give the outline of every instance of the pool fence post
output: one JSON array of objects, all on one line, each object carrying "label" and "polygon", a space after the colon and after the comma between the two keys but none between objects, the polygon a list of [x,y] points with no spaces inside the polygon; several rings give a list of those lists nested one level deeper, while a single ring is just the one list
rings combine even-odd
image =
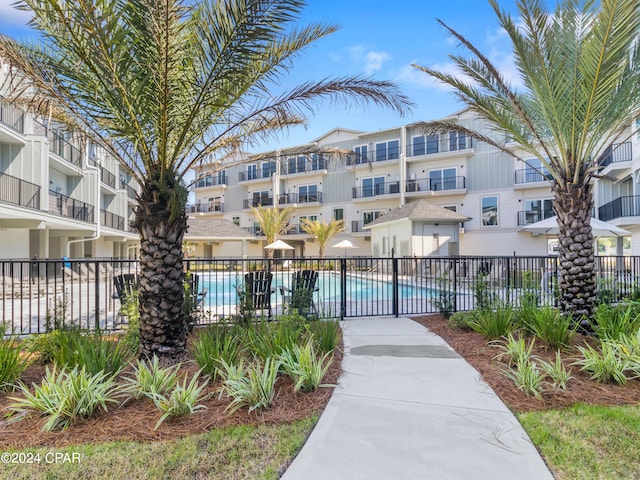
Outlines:
[{"label": "pool fence post", "polygon": [[398,269],[398,259],[394,255],[391,259],[392,263],[392,303],[393,315],[397,318],[399,315],[399,292]]},{"label": "pool fence post", "polygon": [[346,258],[341,258],[340,261],[340,319],[343,320],[346,314],[346,299],[347,295],[346,288],[346,274],[347,262]]}]

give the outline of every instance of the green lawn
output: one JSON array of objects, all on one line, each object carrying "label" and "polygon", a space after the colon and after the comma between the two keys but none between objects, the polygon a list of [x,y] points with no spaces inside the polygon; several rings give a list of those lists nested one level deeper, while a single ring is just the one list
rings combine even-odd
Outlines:
[{"label": "green lawn", "polygon": [[518,414],[518,418],[552,470],[556,479],[640,479],[640,406],[631,406],[609,407],[586,405],[576,405],[565,409]]},{"label": "green lawn", "polygon": [[[217,430],[172,441],[147,443],[125,442],[113,442],[105,444],[75,446],[56,449],[51,448],[26,449],[21,452],[40,455],[40,464],[7,464],[4,456],[0,479],[81,479],[85,480],[126,479],[277,479],[300,449],[319,417],[314,416],[291,424],[272,426],[243,426]],[[69,453],[67,460],[80,459],[74,463],[47,463],[57,454]]]}]

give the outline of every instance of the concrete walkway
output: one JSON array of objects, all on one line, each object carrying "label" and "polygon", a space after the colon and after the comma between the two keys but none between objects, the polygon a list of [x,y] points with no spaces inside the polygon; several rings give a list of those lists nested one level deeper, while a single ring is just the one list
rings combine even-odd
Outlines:
[{"label": "concrete walkway", "polygon": [[343,361],[343,373],[328,405],[305,445],[283,477],[284,480],[343,479],[347,480],[476,479],[553,479],[552,475],[517,420],[475,370],[439,337],[420,325],[406,318],[379,317],[343,321],[345,354]]}]

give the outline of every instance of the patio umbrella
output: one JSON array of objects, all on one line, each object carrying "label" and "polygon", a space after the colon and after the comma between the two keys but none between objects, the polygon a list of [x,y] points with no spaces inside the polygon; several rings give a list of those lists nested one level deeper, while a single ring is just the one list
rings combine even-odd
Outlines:
[{"label": "patio umbrella", "polygon": [[353,249],[358,248],[357,246],[353,244],[350,240],[344,240],[330,247],[333,248],[341,248],[345,249],[345,258],[346,256],[346,250],[349,249]]},{"label": "patio umbrella", "polygon": [[[613,237],[629,235],[631,232],[592,217],[590,222],[594,237]],[[551,217],[528,225],[523,226],[520,230],[540,234],[557,235],[559,231],[556,215]]]},{"label": "patio umbrella", "polygon": [[270,244],[265,246],[264,248],[270,250],[292,250],[295,248],[294,247],[288,244],[283,241],[278,239],[279,240],[277,240]]}]

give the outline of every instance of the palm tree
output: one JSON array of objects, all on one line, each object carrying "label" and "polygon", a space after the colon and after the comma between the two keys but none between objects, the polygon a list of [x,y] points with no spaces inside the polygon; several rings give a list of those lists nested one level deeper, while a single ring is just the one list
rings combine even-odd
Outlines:
[{"label": "palm tree", "polygon": [[321,260],[324,256],[325,248],[330,240],[337,234],[344,231],[344,222],[341,220],[332,219],[329,223],[314,221],[307,219],[303,219],[301,227],[303,231],[314,236],[319,244],[319,256]]},{"label": "palm tree", "polygon": [[[285,233],[289,224],[289,220],[294,210],[292,206],[281,209],[277,207],[265,207],[258,205],[259,206],[250,208],[260,226],[261,229],[266,238],[266,245],[273,243],[280,235]],[[273,258],[273,250],[267,250],[267,258]]]},{"label": "palm tree", "polygon": [[21,44],[5,36],[0,36],[0,55],[12,64],[14,95],[25,91],[26,84],[36,106],[81,128],[122,163],[122,169],[134,177],[140,186],[135,224],[141,240],[140,309],[141,355],[180,356],[186,347],[184,309],[182,240],[187,227],[185,209],[187,189],[182,178],[198,161],[215,152],[224,153],[304,120],[304,114],[324,99],[370,102],[404,112],[411,104],[392,83],[359,77],[346,77],[306,83],[284,92],[278,83],[290,68],[294,58],[316,41],[336,31],[336,26],[326,24],[298,25],[304,0],[204,0],[197,2],[182,0],[23,0],[16,3],[34,13],[32,24],[41,34],[38,44]]},{"label": "palm tree", "polygon": [[485,55],[460,34],[439,21],[471,54],[471,58],[454,55],[450,57],[464,75],[456,75],[415,65],[436,79],[452,87],[455,94],[471,111],[491,126],[490,134],[444,121],[421,124],[426,131],[433,133],[456,131],[472,136],[524,161],[505,145],[504,137],[511,137],[526,154],[536,157],[552,177],[551,185],[559,228],[559,270],[562,311],[583,319],[591,317],[596,291],[593,235],[590,222],[593,205],[593,180],[600,168],[598,161],[604,151],[621,138],[625,129],[638,114],[640,94],[640,45],[637,40],[640,30],[640,0],[561,1],[554,12],[545,10],[538,0],[518,0],[519,17],[515,19],[500,9],[496,0],[489,0],[501,24],[512,42],[514,59],[523,88],[515,89]]}]

